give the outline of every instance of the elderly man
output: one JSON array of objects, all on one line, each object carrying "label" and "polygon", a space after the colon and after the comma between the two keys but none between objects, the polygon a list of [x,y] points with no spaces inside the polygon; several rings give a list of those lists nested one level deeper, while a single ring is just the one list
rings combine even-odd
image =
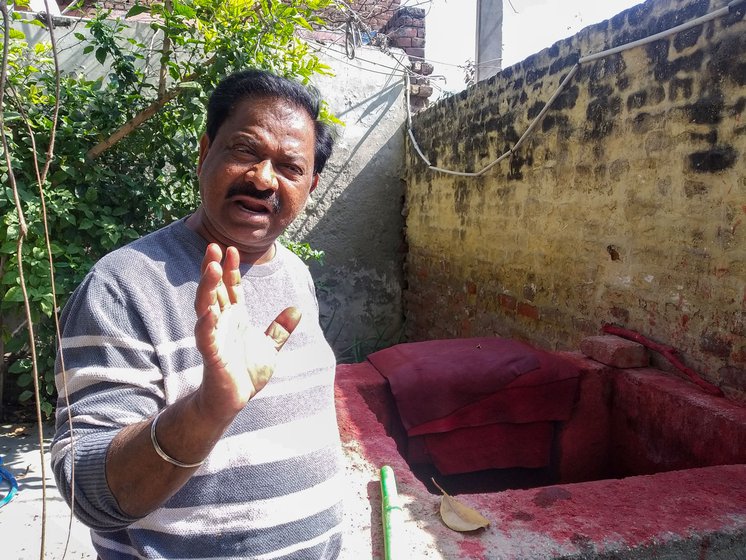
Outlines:
[{"label": "elderly man", "polygon": [[100,558],[337,558],[341,545],[341,451],[333,398],[334,356],[321,331],[313,283],[305,264],[275,240],[302,210],[333,148],[330,130],[320,120],[317,94],[294,82],[264,72],[248,71],[229,76],[217,87],[208,105],[207,130],[200,143],[198,170],[201,204],[195,213],[110,254],[97,263],[70,300],[62,315],[63,339],[58,364],[57,430],[52,450],[53,468],[61,491],[74,506],[75,514],[92,529],[92,540]]}]

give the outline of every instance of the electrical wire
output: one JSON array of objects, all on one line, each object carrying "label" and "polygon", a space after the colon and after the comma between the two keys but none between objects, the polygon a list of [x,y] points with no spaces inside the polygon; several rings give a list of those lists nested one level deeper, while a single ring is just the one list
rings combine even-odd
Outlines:
[{"label": "electrical wire", "polygon": [[[323,54],[336,61],[371,73],[383,75],[389,75],[393,72],[401,72],[410,76],[420,78],[426,77],[429,80],[436,80],[445,81],[446,77],[442,75],[429,75],[425,76],[414,71],[403,63],[392,53],[387,53],[398,66],[394,67],[379,63],[356,55],[354,59],[364,63],[386,69],[390,72],[383,72],[360,66],[355,66],[350,59],[342,58],[334,55],[330,45],[323,45],[317,48],[311,44],[311,47],[315,52]],[[435,83],[428,84],[440,93],[445,92],[444,88],[440,87]]]},{"label": "electrical wire", "polygon": [[[524,133],[516,143],[504,153],[477,172],[471,172],[457,171],[433,166],[418,144],[411,127],[411,108],[407,94],[407,115],[408,135],[412,142],[416,152],[427,166],[429,170],[457,176],[474,177],[482,177],[486,172],[506,158],[512,156],[515,152],[533,132],[562,91],[575,75],[582,64],[593,61],[656,41],[693,27],[721,17],[735,10],[736,6],[745,2],[746,0],[733,0],[725,6],[685,23],[656,34],[609,49],[581,57],[564,78],[537,116],[533,119]],[[407,93],[409,93],[409,84],[407,80]]]}]

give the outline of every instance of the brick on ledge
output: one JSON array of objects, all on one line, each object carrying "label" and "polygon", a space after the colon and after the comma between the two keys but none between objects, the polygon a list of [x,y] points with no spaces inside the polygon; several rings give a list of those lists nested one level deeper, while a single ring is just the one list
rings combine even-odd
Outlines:
[{"label": "brick on ledge", "polygon": [[580,349],[583,354],[590,358],[609,366],[625,369],[626,368],[647,367],[650,361],[647,349],[641,344],[613,335],[587,337],[580,342]]},{"label": "brick on ledge", "polygon": [[409,56],[417,58],[422,59],[425,57],[425,50],[426,49],[422,48],[409,47],[404,49],[405,51]]},{"label": "brick on ledge", "polygon": [[427,85],[420,85],[419,88],[419,95],[426,98],[431,96],[433,92],[433,88],[431,86]]}]

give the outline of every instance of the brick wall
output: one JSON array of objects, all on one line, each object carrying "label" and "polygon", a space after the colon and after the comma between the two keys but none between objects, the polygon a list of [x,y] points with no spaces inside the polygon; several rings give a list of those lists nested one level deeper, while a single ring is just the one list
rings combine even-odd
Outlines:
[{"label": "brick wall", "polygon": [[[621,325],[679,349],[685,362],[737,399],[746,397],[746,66],[746,24],[743,3],[730,14],[659,41],[582,65],[527,143],[481,178],[456,177],[428,170],[410,146],[408,156],[406,213],[408,246],[406,307],[408,336],[413,340],[490,334],[520,338],[548,348],[575,349],[583,336],[597,334],[605,322]],[[463,171],[478,171],[515,143],[580,56],[586,55],[654,34],[727,5],[725,0],[650,0],[545,50],[454,97],[438,102],[414,118],[414,134],[433,165]]]},{"label": "brick wall", "polygon": [[[347,2],[361,20],[373,31],[379,31],[390,21],[400,6],[400,0],[353,0]],[[349,16],[346,10],[341,10],[337,8],[331,8],[324,11],[322,18],[329,23],[344,23]]]},{"label": "brick wall", "polygon": [[398,10],[386,25],[380,31],[387,36],[389,46],[401,48],[409,57],[413,74],[410,78],[410,103],[413,110],[418,111],[427,106],[428,100],[434,89],[430,86],[428,77],[433,71],[432,64],[425,62],[425,9],[405,7]]}]

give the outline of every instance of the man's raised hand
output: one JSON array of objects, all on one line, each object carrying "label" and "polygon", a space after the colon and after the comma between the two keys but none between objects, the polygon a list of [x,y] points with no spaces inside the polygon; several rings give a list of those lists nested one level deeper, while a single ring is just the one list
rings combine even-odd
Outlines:
[{"label": "man's raised hand", "polygon": [[241,277],[239,269],[240,259],[238,251],[233,247],[227,248],[225,260],[218,244],[209,244],[201,266],[202,274],[197,290],[195,301],[197,320],[195,327],[196,346],[204,358],[204,375],[200,393],[200,402],[205,412],[216,418],[232,419],[258,391],[266,385],[273,373],[278,353],[300,320],[300,312],[294,307],[287,308],[279,314],[264,332],[251,326],[240,281]]}]

